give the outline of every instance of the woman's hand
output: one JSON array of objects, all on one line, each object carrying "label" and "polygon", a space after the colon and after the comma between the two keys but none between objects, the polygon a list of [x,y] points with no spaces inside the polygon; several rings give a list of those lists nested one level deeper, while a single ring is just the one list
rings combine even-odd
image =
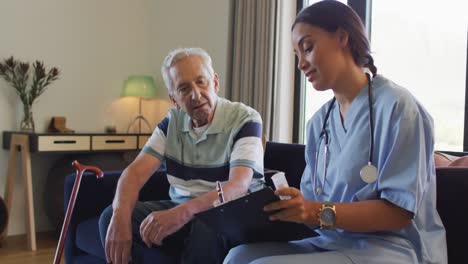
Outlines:
[{"label": "woman's hand", "polygon": [[298,189],[291,187],[287,188],[283,188],[275,191],[275,195],[280,196],[290,196],[291,198],[287,200],[283,200],[269,204],[263,208],[266,211],[281,210],[274,214],[269,217],[270,220],[277,220],[301,223],[308,225],[319,225],[318,219],[320,204],[316,202],[306,200]]}]

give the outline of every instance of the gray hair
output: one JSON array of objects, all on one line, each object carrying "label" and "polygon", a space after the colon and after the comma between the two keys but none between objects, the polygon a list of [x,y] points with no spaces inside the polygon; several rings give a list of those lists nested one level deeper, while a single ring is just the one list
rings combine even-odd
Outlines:
[{"label": "gray hair", "polygon": [[172,94],[173,85],[171,77],[169,72],[170,68],[174,66],[178,61],[184,58],[191,56],[197,56],[201,58],[205,66],[208,70],[212,78],[214,75],[214,70],[212,64],[212,60],[210,56],[206,51],[201,48],[194,47],[192,48],[180,48],[170,51],[164,60],[161,68],[161,72],[166,86],[169,91],[169,94]]}]

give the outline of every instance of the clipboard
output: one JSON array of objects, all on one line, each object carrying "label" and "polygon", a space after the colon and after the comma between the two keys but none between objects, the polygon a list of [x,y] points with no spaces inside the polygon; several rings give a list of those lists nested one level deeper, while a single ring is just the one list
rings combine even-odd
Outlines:
[{"label": "clipboard", "polygon": [[280,200],[269,186],[248,194],[247,195],[225,203],[200,213],[195,216],[206,225],[235,243],[243,243],[269,241],[287,241],[298,240],[319,235],[313,229],[319,227],[309,227],[303,224],[281,221],[272,221],[268,219],[268,216],[276,212],[273,211],[269,212],[264,212],[263,207],[268,204]]}]

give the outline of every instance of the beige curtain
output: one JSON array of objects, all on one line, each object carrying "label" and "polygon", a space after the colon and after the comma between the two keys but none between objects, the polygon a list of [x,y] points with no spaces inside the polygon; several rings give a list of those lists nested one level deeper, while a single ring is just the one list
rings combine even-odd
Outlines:
[{"label": "beige curtain", "polygon": [[259,112],[263,120],[263,130],[267,139],[271,140],[272,128],[272,122],[274,114],[273,110],[275,79],[275,51],[277,0],[233,0],[232,6],[233,10],[232,47],[232,54],[228,84],[227,97],[231,100],[245,103]]}]

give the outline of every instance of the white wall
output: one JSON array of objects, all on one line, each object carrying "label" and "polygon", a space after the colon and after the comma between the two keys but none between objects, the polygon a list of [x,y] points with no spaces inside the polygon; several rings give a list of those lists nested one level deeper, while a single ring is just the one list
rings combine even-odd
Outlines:
[{"label": "white wall", "polygon": [[[205,48],[213,57],[214,66],[224,83],[227,69],[229,20],[229,1],[209,0],[186,1],[178,0],[83,0],[79,1],[65,0],[1,0],[0,5],[0,31],[2,35],[0,43],[0,59],[13,55],[19,59],[32,62],[37,59],[44,61],[46,67],[57,66],[61,71],[60,79],[53,83],[39,99],[33,108],[37,132],[44,132],[52,116],[66,116],[67,126],[79,132],[102,132],[105,125],[116,125],[118,132],[124,132],[128,123],[137,111],[136,99],[119,97],[121,87],[124,80],[129,74],[148,74],[153,76],[158,84],[162,85],[160,67],[162,60],[169,50],[177,47],[198,46]],[[58,157],[54,155],[37,155],[33,156],[33,176],[36,216],[36,229],[40,231],[52,229],[42,210],[41,192],[44,187],[44,178],[51,165]],[[21,105],[12,88],[0,79],[0,131],[18,129],[21,115]],[[24,233],[24,203],[21,180],[17,179],[8,235]],[[150,120],[153,127],[164,115],[170,105],[166,99],[167,94],[164,89],[161,98],[144,102],[144,113]],[[0,193],[2,197],[5,184],[8,152],[3,149],[0,153]],[[224,96],[224,87],[219,93]]]}]

